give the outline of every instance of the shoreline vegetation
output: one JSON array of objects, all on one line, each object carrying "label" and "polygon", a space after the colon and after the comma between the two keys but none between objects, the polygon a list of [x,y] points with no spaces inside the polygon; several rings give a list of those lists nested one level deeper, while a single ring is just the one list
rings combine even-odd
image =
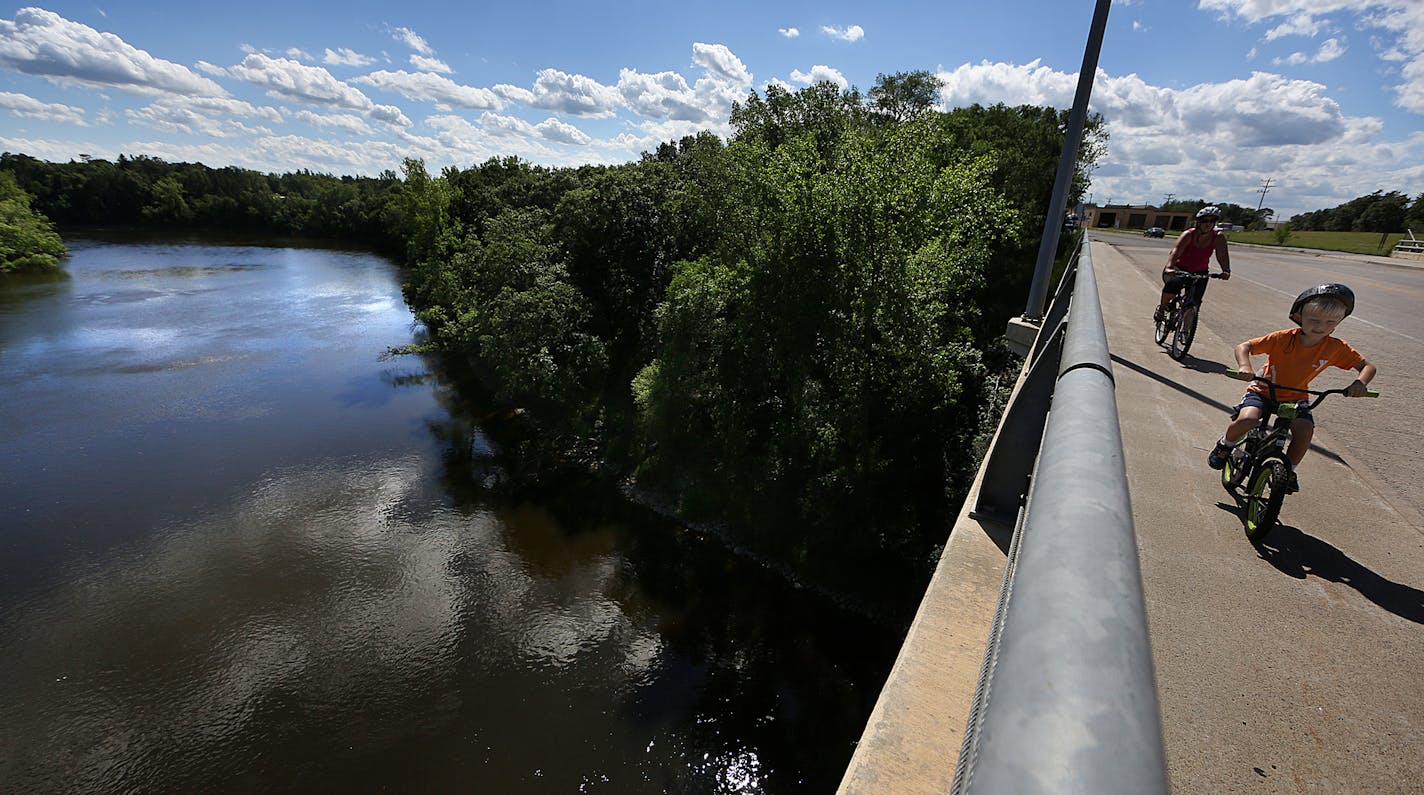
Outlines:
[{"label": "shoreline vegetation", "polygon": [[[472,363],[475,375],[501,405],[520,408],[538,430],[541,457],[603,475],[626,496],[784,574],[791,581],[898,622],[912,615],[983,451],[982,442],[1019,362],[1000,339],[1028,290],[1068,112],[1034,106],[933,109],[939,86],[931,73],[883,74],[867,94],[825,83],[792,92],[774,86],[735,105],[729,139],[706,133],[663,144],[634,163],[550,169],[506,157],[430,175],[419,160],[371,179],[304,173],[276,175],[135,157],[53,164],[6,152],[0,163],[61,228],[86,226],[265,233],[363,242],[402,262],[405,298],[428,335],[402,352],[433,352]],[[1100,117],[1090,118],[1069,198],[1077,201],[1107,137]]]},{"label": "shoreline vegetation", "polygon": [[20,271],[50,271],[56,269],[59,261],[68,252],[49,218],[32,208],[33,196],[21,189],[12,173],[0,170],[0,273]]}]

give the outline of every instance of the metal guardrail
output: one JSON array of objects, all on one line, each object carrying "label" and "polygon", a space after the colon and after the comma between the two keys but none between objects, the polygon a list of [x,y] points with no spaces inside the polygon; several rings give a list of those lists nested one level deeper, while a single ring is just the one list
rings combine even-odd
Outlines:
[{"label": "metal guardrail", "polygon": [[989,456],[976,513],[1016,525],[994,629],[989,642],[952,789],[954,793],[1054,792],[1111,793],[1167,793],[1167,785],[1158,706],[1110,362],[1090,252],[1083,243],[1063,278],[1035,343],[1026,375]]}]

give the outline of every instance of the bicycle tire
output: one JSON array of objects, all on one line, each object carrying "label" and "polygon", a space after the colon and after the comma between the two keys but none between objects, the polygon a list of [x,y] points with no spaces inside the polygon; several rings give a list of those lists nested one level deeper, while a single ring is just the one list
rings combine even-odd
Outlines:
[{"label": "bicycle tire", "polygon": [[1227,456],[1226,462],[1221,471],[1221,481],[1225,489],[1232,492],[1241,485],[1248,468],[1245,464],[1245,458],[1237,459],[1235,450]]},{"label": "bicycle tire", "polygon": [[1154,338],[1156,343],[1160,345],[1164,344],[1171,329],[1174,324],[1175,316],[1175,307],[1170,303],[1168,309],[1162,313],[1162,316],[1154,321]]},{"label": "bicycle tire", "polygon": [[1285,494],[1284,485],[1289,468],[1285,461],[1272,458],[1265,461],[1252,473],[1246,499],[1245,522],[1246,536],[1253,541],[1261,540],[1275,526]]},{"label": "bicycle tire", "polygon": [[1201,307],[1197,306],[1195,311],[1191,313],[1190,322],[1184,319],[1187,313],[1185,307],[1180,314],[1178,322],[1173,332],[1169,353],[1174,360],[1181,361],[1186,355],[1193,341]]}]

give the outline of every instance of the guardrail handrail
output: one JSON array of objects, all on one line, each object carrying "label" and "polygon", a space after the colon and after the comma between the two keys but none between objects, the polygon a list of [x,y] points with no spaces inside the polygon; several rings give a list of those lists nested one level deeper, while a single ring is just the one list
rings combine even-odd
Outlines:
[{"label": "guardrail handrail", "polygon": [[[998,611],[954,780],[954,793],[1055,792],[1167,793],[1164,754],[1135,539],[1110,362],[1090,252],[1083,243],[1070,266],[1046,319],[1035,345],[1033,361],[986,463],[985,481],[975,510],[1003,518],[1015,493],[1021,502]],[[1025,454],[1022,444],[1041,429],[1041,441]]]}]

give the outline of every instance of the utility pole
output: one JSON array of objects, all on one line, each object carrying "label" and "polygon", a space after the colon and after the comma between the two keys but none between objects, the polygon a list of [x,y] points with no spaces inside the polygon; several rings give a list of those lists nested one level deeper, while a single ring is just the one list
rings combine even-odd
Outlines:
[{"label": "utility pole", "polygon": [[1175,193],[1167,193],[1164,197],[1164,206],[1171,203],[1175,196]]},{"label": "utility pole", "polygon": [[1041,323],[1048,290],[1048,281],[1063,224],[1063,215],[1085,123],[1089,98],[1091,93],[1111,0],[1097,0],[1081,67],[1073,105],[1071,110],[1046,218],[1027,305],[1021,321],[1035,326]]},{"label": "utility pole", "polygon": [[1259,221],[1261,211],[1266,193],[1270,190],[1273,178],[1268,178],[1262,181],[1262,185],[1255,191],[1262,195],[1261,196],[1256,213],[1256,217]]}]

